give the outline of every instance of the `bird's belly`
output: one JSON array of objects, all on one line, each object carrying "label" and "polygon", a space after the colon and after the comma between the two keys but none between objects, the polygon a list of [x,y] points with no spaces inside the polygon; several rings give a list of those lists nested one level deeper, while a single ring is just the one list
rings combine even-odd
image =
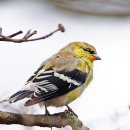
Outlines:
[{"label": "bird's belly", "polygon": [[44,101],[43,104],[47,106],[52,106],[59,107],[64,106],[70,103],[80,96],[82,92],[83,88],[82,87],[78,87],[78,88],[71,91],[71,92],[61,96],[55,98],[50,100]]}]

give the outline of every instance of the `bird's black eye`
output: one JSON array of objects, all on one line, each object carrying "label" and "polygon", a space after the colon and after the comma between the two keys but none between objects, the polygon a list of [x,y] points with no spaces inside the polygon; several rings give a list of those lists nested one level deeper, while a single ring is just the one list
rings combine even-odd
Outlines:
[{"label": "bird's black eye", "polygon": [[90,54],[94,54],[97,53],[89,48],[84,48],[84,51],[86,51],[90,53]]}]

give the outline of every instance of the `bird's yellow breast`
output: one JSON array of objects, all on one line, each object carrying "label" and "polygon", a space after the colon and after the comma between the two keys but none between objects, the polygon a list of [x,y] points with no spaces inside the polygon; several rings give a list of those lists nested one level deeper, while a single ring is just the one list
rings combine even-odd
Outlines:
[{"label": "bird's yellow breast", "polygon": [[83,91],[84,90],[80,87],[77,88],[66,94],[55,98],[50,100],[44,101],[43,104],[45,104],[47,106],[53,106],[58,107],[66,105],[73,101],[80,96]]}]

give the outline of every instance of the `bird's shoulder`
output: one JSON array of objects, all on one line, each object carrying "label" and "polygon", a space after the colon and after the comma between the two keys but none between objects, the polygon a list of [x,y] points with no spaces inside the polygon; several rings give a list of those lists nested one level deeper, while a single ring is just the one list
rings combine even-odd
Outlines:
[{"label": "bird's shoulder", "polygon": [[27,84],[36,78],[41,74],[46,73],[46,71],[51,70],[57,72],[63,72],[61,73],[66,72],[71,73],[75,71],[75,72],[77,71],[81,71],[82,74],[82,72],[89,73],[89,68],[90,68],[83,59],[78,57],[71,51],[65,50],[63,50],[55,54],[43,62],[40,66],[34,73],[27,81],[26,84]]}]

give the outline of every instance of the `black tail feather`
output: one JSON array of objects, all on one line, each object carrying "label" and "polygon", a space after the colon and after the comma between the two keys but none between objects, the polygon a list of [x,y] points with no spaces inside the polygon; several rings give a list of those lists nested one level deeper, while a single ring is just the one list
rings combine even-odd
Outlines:
[{"label": "black tail feather", "polygon": [[16,102],[25,98],[29,98],[33,92],[29,90],[22,90],[20,91],[19,91],[14,94],[9,98],[9,102],[12,103]]}]

